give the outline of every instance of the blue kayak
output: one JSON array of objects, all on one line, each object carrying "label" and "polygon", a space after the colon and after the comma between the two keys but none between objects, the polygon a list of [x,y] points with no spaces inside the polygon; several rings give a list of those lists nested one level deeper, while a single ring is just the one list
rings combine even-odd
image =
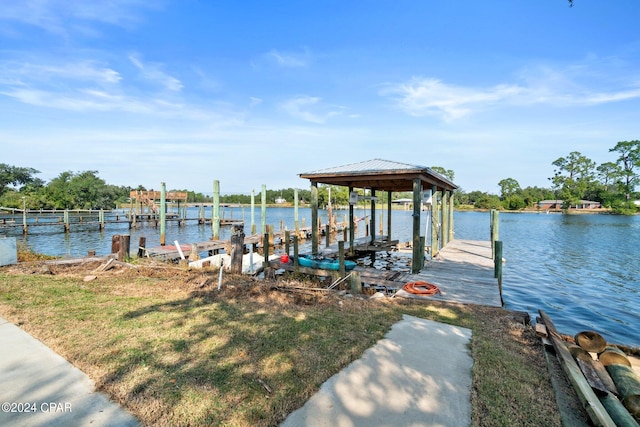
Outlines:
[{"label": "blue kayak", "polygon": [[[339,260],[327,258],[318,258],[314,256],[310,255],[299,255],[298,260],[299,265],[305,267],[328,270],[338,271],[340,267],[340,263]],[[355,268],[356,264],[354,261],[345,260],[345,271],[349,271]]]}]

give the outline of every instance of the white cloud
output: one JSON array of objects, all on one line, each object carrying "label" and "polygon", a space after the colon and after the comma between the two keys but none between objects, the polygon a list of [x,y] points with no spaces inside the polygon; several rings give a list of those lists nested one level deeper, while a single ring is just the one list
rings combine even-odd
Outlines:
[{"label": "white cloud", "polygon": [[16,82],[46,84],[51,83],[59,86],[61,81],[71,81],[89,83],[99,85],[111,85],[119,83],[122,79],[121,74],[109,67],[102,65],[96,61],[74,61],[66,63],[57,63],[35,64],[27,61],[8,61],[0,64],[0,84],[15,84]]},{"label": "white cloud", "polygon": [[557,107],[591,106],[640,98],[640,84],[635,81],[619,81],[611,83],[604,78],[591,76],[583,67],[577,65],[563,69],[554,69],[550,67],[535,67],[520,73],[520,83],[504,83],[488,87],[464,86],[449,84],[435,78],[414,78],[406,82],[389,84],[379,91],[379,95],[390,97],[395,100],[397,108],[412,116],[434,116],[446,122],[451,122],[466,116],[489,108],[538,105],[547,105]]},{"label": "white cloud", "polygon": [[311,61],[309,53],[305,51],[304,53],[284,53],[273,49],[265,55],[268,60],[275,63],[280,66],[290,68],[296,68],[307,67]]},{"label": "white cloud", "polygon": [[[308,122],[319,124],[323,124],[331,117],[342,114],[341,112],[329,110],[324,106],[320,104],[321,98],[308,96],[300,96],[288,100],[281,104],[282,109],[293,117]],[[313,108],[326,111],[315,112],[309,111]]]},{"label": "white cloud", "polygon": [[3,0],[0,10],[0,20],[25,24],[41,28],[50,33],[65,36],[73,32],[81,32],[85,35],[92,35],[97,36],[101,32],[89,27],[92,23],[101,23],[125,27],[132,27],[140,21],[136,11],[140,8],[151,8],[159,6],[159,2],[149,2],[138,0],[87,1],[83,0]]},{"label": "white cloud", "polygon": [[[181,94],[182,85],[180,81],[162,72],[156,64],[148,65],[133,56],[129,58],[147,81],[151,81],[152,85],[134,85],[133,79],[127,77],[118,69],[98,61],[80,60],[65,62],[58,62],[54,59],[44,59],[39,63],[32,63],[30,58],[0,62],[0,98],[4,97],[20,103],[48,109],[80,112],[84,113],[97,112],[130,113],[208,122],[213,121],[220,123],[237,123],[243,119],[231,106],[212,106],[209,100],[206,106],[187,98]],[[162,90],[156,89],[159,83]]]},{"label": "white cloud", "polygon": [[178,79],[165,73],[165,72],[161,70],[162,65],[154,63],[144,63],[139,59],[131,54],[128,59],[139,69],[142,77],[146,80],[160,85],[166,89],[175,92],[182,90],[183,86],[182,82]]},{"label": "white cloud", "polygon": [[434,115],[446,121],[456,120],[484,106],[510,98],[522,92],[523,88],[517,86],[501,85],[486,89],[479,89],[445,84],[441,80],[430,78],[419,79],[415,78],[406,83],[391,85],[381,91],[381,95],[396,95],[398,107],[411,115],[416,116]]}]

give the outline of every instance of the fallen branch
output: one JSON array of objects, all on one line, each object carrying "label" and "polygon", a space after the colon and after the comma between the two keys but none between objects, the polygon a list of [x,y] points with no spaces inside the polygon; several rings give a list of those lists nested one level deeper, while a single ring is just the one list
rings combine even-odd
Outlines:
[{"label": "fallen branch", "polygon": [[270,386],[264,381],[262,379],[258,378],[257,381],[264,387],[266,391],[270,394],[272,393],[272,390]]},{"label": "fallen branch", "polygon": [[337,286],[345,281],[346,281],[346,279],[350,278],[350,277],[352,273],[350,273],[343,278],[339,278],[331,284],[328,288],[329,289],[333,289]]}]

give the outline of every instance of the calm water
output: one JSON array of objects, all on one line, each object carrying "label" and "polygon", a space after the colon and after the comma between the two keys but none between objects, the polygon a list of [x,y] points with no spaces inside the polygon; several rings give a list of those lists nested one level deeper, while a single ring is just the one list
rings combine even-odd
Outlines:
[{"label": "calm water", "polygon": [[[504,242],[503,255],[506,260],[503,272],[503,294],[506,308],[528,312],[535,318],[540,308],[549,313],[560,332],[571,334],[584,330],[596,330],[610,341],[640,347],[640,217],[602,215],[518,214],[500,213],[500,239]],[[95,226],[72,227],[72,233],[61,233],[61,227],[32,227],[25,241],[33,250],[53,255],[84,256],[89,249],[103,255],[110,252],[112,234],[131,234],[132,249],[141,235],[147,237],[147,247],[159,246],[159,229],[146,225],[130,231],[126,225],[110,224],[104,232],[97,231]],[[456,239],[489,240],[489,214],[477,212],[456,212],[454,216]],[[167,223],[166,234],[167,245],[175,240],[184,243],[209,240],[212,226],[190,223],[185,228],[173,223]],[[393,210],[392,237],[401,241],[411,241],[411,212]],[[294,210],[289,208],[268,208],[266,223],[279,227],[281,220],[288,229],[294,228]],[[223,211],[223,217],[245,219],[247,234],[250,229],[251,213],[250,208]],[[299,213],[300,223],[310,224],[311,210],[300,208]],[[257,208],[254,216],[257,229],[261,228],[261,211]],[[23,239],[20,230],[0,232]],[[222,227],[221,238],[227,237],[230,229]],[[343,220],[345,211],[336,211],[339,221]],[[369,213],[358,208],[355,215],[363,216]],[[421,229],[425,230],[427,219],[423,213]],[[195,218],[198,212],[194,209],[188,215]],[[365,227],[361,226],[358,235],[363,235]],[[386,230],[386,217],[383,221]]]}]

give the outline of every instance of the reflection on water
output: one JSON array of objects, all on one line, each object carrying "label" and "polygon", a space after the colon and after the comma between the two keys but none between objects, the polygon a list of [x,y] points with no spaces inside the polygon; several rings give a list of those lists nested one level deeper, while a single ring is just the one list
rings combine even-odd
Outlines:
[{"label": "reflection on water", "polygon": [[[528,312],[535,317],[540,309],[547,311],[561,332],[570,334],[589,329],[599,331],[611,342],[640,346],[640,270],[637,265],[640,252],[640,216],[533,214],[501,213],[500,218],[500,238],[504,243],[503,255],[505,259],[503,286],[506,308]],[[108,224],[106,231],[100,232],[95,225],[74,226],[71,233],[64,234],[60,225],[49,227],[33,227],[25,239],[18,228],[11,232],[35,251],[53,255],[84,256],[91,249],[98,254],[110,253],[112,236],[116,234],[130,234],[133,248],[141,236],[146,237],[148,247],[159,246],[159,229],[148,224],[129,230],[127,224]],[[454,217],[455,237],[459,239],[488,240],[490,220],[487,212],[455,212]],[[188,243],[209,240],[212,234],[211,224],[197,225],[193,220],[186,227],[170,221],[166,228],[166,243]],[[394,210],[392,214],[392,238],[403,242],[411,240],[412,221],[411,212]],[[281,225],[289,229],[294,229],[294,210],[290,208],[268,208],[265,222],[279,230]],[[251,213],[249,208],[224,212],[225,218],[244,218],[246,234],[251,230]],[[311,210],[300,208],[299,213],[299,226],[311,224]],[[376,217],[376,233],[380,234],[380,223],[386,228],[386,211]],[[254,217],[256,229],[261,232],[261,210],[256,209]],[[334,211],[339,221],[344,219],[347,211]],[[422,214],[421,230],[426,230],[427,214]],[[229,228],[222,227],[221,238],[228,238]],[[361,221],[357,236],[364,236],[365,227]],[[358,207],[356,216],[369,215]],[[187,215],[196,218],[198,214],[196,208]],[[320,212],[321,219],[326,223],[326,212]]]}]

